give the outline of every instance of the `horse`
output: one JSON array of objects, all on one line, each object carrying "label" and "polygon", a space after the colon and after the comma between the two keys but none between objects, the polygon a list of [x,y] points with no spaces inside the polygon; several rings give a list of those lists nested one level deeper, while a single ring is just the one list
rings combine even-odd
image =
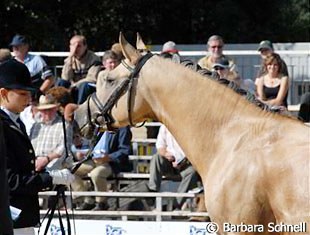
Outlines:
[{"label": "horse", "polygon": [[[138,51],[129,43],[121,33],[119,41],[125,58],[120,65],[110,72],[97,90],[76,112],[75,117],[80,126],[95,122],[103,128],[113,129],[128,125],[134,126],[149,118],[158,120],[166,126],[176,139],[184,151],[187,157],[201,177],[204,186],[206,206],[212,221],[218,224],[218,234],[254,234],[258,232],[262,234],[293,234],[298,233],[290,227],[298,227],[300,223],[304,222],[310,225],[310,148],[309,143],[310,129],[297,119],[262,110],[228,88],[211,79],[207,79],[196,72],[163,58],[141,50],[145,46],[142,40],[138,35],[137,42]],[[263,229],[259,231],[251,230],[250,225],[256,225]],[[272,229],[272,225],[281,225],[281,229]],[[309,227],[307,231],[302,230],[300,234],[310,234]]]}]

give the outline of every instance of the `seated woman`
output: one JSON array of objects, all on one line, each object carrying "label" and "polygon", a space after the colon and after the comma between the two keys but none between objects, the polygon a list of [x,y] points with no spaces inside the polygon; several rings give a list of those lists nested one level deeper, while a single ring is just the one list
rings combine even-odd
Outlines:
[{"label": "seated woman", "polygon": [[289,85],[289,80],[288,76],[282,74],[278,71],[282,71],[281,64],[281,59],[279,55],[272,52],[270,55],[263,59],[263,65],[267,73],[257,79],[258,83],[257,84],[257,94],[259,99],[265,103],[271,106],[281,106],[287,108],[287,100]]}]

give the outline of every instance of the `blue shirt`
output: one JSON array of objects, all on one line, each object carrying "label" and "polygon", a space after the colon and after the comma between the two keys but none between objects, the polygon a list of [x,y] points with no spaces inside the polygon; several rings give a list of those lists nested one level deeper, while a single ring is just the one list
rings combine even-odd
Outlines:
[{"label": "blue shirt", "polygon": [[31,77],[33,77],[39,74],[44,81],[47,77],[52,76],[52,72],[51,70],[47,68],[47,64],[46,63],[41,56],[37,55],[33,55],[28,53],[27,54],[24,60],[24,63],[27,67],[30,73]]}]

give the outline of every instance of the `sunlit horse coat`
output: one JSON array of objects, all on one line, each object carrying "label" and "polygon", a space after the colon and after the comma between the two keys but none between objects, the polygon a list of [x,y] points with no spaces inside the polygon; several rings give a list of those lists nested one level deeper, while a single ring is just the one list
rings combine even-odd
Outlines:
[{"label": "sunlit horse coat", "polygon": [[[219,224],[219,234],[226,234],[222,225],[228,223],[237,225],[243,223],[250,225],[257,224],[264,226],[265,230],[262,234],[277,234],[268,231],[268,223],[272,222],[297,225],[301,222],[307,222],[309,228],[310,221],[310,148],[309,143],[310,129],[300,121],[269,112],[264,111],[250,103],[230,89],[200,75],[180,65],[156,56],[150,57],[142,66],[140,60],[142,55],[127,42],[121,34],[120,43],[124,54],[126,58],[124,62],[111,72],[103,85],[97,88],[97,96],[103,105],[115,90],[128,78],[136,66],[141,68],[132,79],[133,87],[122,93],[109,112],[114,120],[111,126],[118,127],[128,125],[131,117],[132,123],[137,123],[149,118],[154,118],[164,123],[176,139],[201,177],[205,188],[205,196],[207,208],[211,219]],[[89,102],[82,105],[76,115],[79,124],[87,122],[86,108],[90,108],[92,114],[98,113],[99,109],[91,98]],[[255,234],[255,232],[246,233],[241,231],[236,231],[228,234]],[[283,232],[279,234],[294,234],[294,232]],[[302,234],[310,234],[309,229]],[[103,121],[99,114],[98,121]]]}]

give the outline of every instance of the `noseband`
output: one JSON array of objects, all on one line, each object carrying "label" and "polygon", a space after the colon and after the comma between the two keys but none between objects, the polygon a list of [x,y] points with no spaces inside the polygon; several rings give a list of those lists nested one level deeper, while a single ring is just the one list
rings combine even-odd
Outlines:
[{"label": "noseband", "polygon": [[[112,93],[105,104],[103,105],[97,97],[96,92],[89,96],[87,100],[88,107],[87,111],[88,115],[88,123],[91,127],[100,126],[99,120],[101,117],[109,130],[114,130],[112,125],[115,121],[112,115],[112,108],[124,93],[128,91],[127,107],[129,122],[131,126],[135,126],[133,125],[131,112],[132,108],[132,94],[133,82],[135,78],[138,78],[139,73],[141,69],[144,65],[153,55],[152,53],[148,53],[139,58],[136,66],[133,68],[126,64],[124,60],[121,62],[124,66],[127,69],[131,72],[128,78],[121,82],[120,84]],[[99,111],[93,119],[91,117],[90,103],[90,99],[92,100]]]}]

